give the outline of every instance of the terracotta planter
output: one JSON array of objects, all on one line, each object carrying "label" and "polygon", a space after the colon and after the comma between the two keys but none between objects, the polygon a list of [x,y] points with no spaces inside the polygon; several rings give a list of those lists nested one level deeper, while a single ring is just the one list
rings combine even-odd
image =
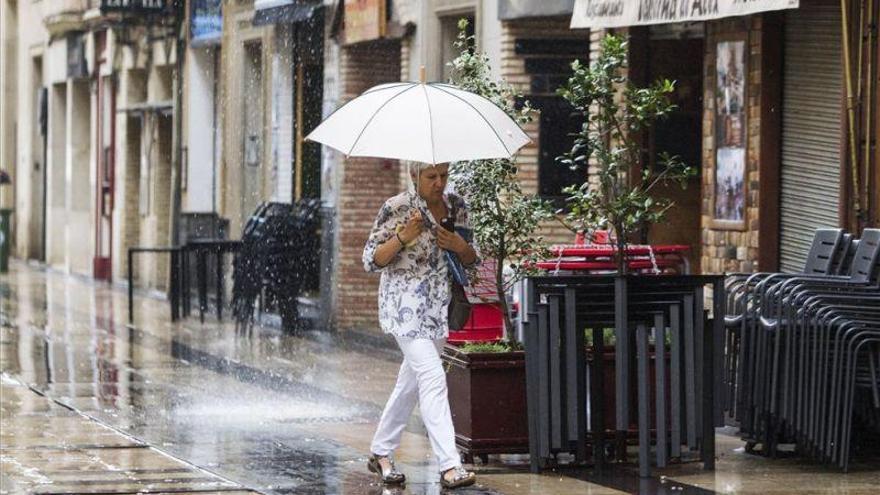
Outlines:
[{"label": "terracotta planter", "polygon": [[485,456],[491,453],[528,453],[528,431],[526,398],[525,353],[521,351],[504,353],[465,353],[453,346],[446,345],[442,358],[447,369],[447,380],[450,404],[456,435],[456,442],[467,463],[473,462],[473,456],[480,456],[485,462]]}]

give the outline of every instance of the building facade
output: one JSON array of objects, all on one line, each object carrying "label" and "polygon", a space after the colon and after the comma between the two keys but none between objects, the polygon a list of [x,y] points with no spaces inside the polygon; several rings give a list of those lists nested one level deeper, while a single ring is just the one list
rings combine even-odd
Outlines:
[{"label": "building facade", "polygon": [[670,189],[668,193],[680,206],[668,214],[669,221],[651,232],[651,242],[681,242],[679,235],[694,239],[699,231],[699,266],[703,272],[800,271],[816,227],[841,227],[857,234],[864,228],[880,225],[877,138],[878,38],[869,26],[876,26],[878,13],[876,0],[841,2],[826,0],[775,1],[753,2],[754,12],[726,11],[734,5],[723,1],[715,14],[672,17],[648,8],[643,15],[591,16],[586,2],[576,2],[572,24],[620,33],[630,37],[630,69],[633,79],[644,84],[663,76],[678,82],[674,98],[679,110],[669,120],[659,123],[646,139],[646,161],[649,165],[662,150],[677,154],[700,168],[702,181],[683,191]]},{"label": "building facade", "polygon": [[[168,245],[171,192],[173,69],[176,37],[164,10],[143,23],[144,9],[135,16],[91,0],[61,0],[55,2],[4,2],[4,34],[15,35],[17,43],[5,43],[4,66],[15,69],[4,71],[4,121],[11,131],[4,133],[4,159],[12,165],[14,185],[14,252],[19,258],[41,261],[54,268],[107,281],[124,279],[127,248],[134,245]],[[145,286],[162,289],[166,283],[166,261],[159,258],[143,258],[137,268],[138,280]]]},{"label": "building facade", "polygon": [[[645,135],[644,166],[654,167],[660,152],[675,153],[701,171],[684,191],[674,186],[660,192],[677,203],[665,222],[646,233],[651,243],[691,244],[693,267],[703,272],[798,269],[816,226],[841,226],[855,232],[880,220],[880,157],[877,152],[880,51],[876,32],[878,0],[846,1],[846,23],[839,2],[830,0],[764,0],[749,4],[775,6],[750,12],[658,20],[592,16],[581,0],[514,1],[510,0],[190,0],[176,18],[167,5],[148,16],[102,7],[100,0],[0,0],[0,165],[11,172],[15,186],[1,189],[0,207],[14,207],[14,254],[64,271],[117,282],[125,281],[128,247],[177,245],[198,238],[240,238],[244,225],[261,202],[321,201],[320,248],[314,259],[317,282],[302,295],[321,314],[320,327],[377,331],[376,276],[363,272],[361,250],[382,201],[406,188],[405,167],[393,160],[350,158],[304,139],[312,129],[338,107],[378,83],[416,79],[423,65],[429,80],[448,80],[459,18],[467,18],[478,49],[487,53],[495,75],[512,82],[537,111],[526,131],[533,141],[517,155],[524,188],[562,206],[563,187],[589,179],[591,170],[569,171],[554,160],[571,147],[570,135],[580,124],[556,92],[570,74],[570,62],[595,57],[602,35],[613,31],[630,37],[630,78],[643,85],[663,76],[676,81],[676,112]],[[138,286],[164,291],[168,282],[168,260],[162,255],[143,255],[134,266]],[[547,242],[569,242],[573,236],[555,221],[543,226]]]}]

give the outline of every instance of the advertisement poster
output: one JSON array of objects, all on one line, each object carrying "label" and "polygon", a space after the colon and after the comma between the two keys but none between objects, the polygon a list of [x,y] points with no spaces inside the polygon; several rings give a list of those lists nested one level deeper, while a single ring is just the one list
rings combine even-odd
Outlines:
[{"label": "advertisement poster", "polygon": [[743,229],[745,225],[746,185],[746,143],[747,139],[746,110],[746,54],[747,44],[744,39],[719,41],[716,48],[716,77],[714,115],[716,158],[715,169],[714,218],[716,227],[735,229]]}]

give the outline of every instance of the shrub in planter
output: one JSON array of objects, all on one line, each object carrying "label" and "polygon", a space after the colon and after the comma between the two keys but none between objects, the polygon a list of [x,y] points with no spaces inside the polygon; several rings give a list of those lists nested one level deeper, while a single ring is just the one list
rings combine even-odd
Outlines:
[{"label": "shrub in planter", "polygon": [[[524,355],[516,341],[506,294],[509,288],[529,272],[530,258],[542,255],[534,249],[544,244],[537,232],[539,224],[552,215],[550,208],[541,199],[523,192],[517,177],[517,167],[514,159],[498,160],[478,160],[453,164],[452,176],[457,190],[467,201],[475,238],[483,259],[494,260],[496,267],[492,283],[502,311],[505,337],[501,343],[487,346],[445,347],[443,358],[448,370],[447,380],[451,407],[458,445],[466,458],[491,453],[527,452],[528,442]],[[459,56],[451,62],[454,84],[492,100],[520,124],[530,121],[531,109],[527,103],[519,110],[513,104],[518,96],[512,87],[504,82],[492,80],[487,56],[473,49],[473,38],[466,35],[466,20],[459,21],[460,31],[456,45],[460,50]]]},{"label": "shrub in planter", "polygon": [[[550,205],[536,196],[523,191],[517,175],[515,157],[511,159],[480,160],[460,162],[453,165],[452,175],[456,189],[467,201],[475,240],[480,249],[481,258],[495,260],[494,287],[502,310],[505,330],[505,341],[511,346],[516,347],[506,294],[513,284],[532,272],[532,261],[542,257],[543,238],[537,232],[541,222],[552,217]],[[473,38],[466,35],[467,20],[459,21],[460,32],[455,46],[462,51],[451,63],[453,82],[460,87],[489,99],[521,125],[531,120],[532,109],[526,101],[519,110],[514,103],[522,97],[505,81],[496,81],[491,78],[488,55],[473,50]]]}]

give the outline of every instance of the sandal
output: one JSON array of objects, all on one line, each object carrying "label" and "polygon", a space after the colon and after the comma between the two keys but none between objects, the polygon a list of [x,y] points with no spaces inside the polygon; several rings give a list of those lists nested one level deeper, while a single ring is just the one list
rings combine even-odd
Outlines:
[{"label": "sandal", "polygon": [[[403,484],[405,481],[405,475],[397,470],[393,458],[390,456],[381,456],[374,454],[369,458],[367,466],[370,471],[377,474],[380,480],[384,484]],[[384,458],[389,461],[391,468],[385,472],[382,465],[379,461]]]},{"label": "sandal", "polygon": [[[461,466],[459,466],[440,473],[440,483],[443,488],[448,489],[453,489],[473,485],[476,480],[476,476],[474,472],[468,471]],[[446,474],[450,471],[454,471],[453,475],[451,480],[447,479]]]}]

